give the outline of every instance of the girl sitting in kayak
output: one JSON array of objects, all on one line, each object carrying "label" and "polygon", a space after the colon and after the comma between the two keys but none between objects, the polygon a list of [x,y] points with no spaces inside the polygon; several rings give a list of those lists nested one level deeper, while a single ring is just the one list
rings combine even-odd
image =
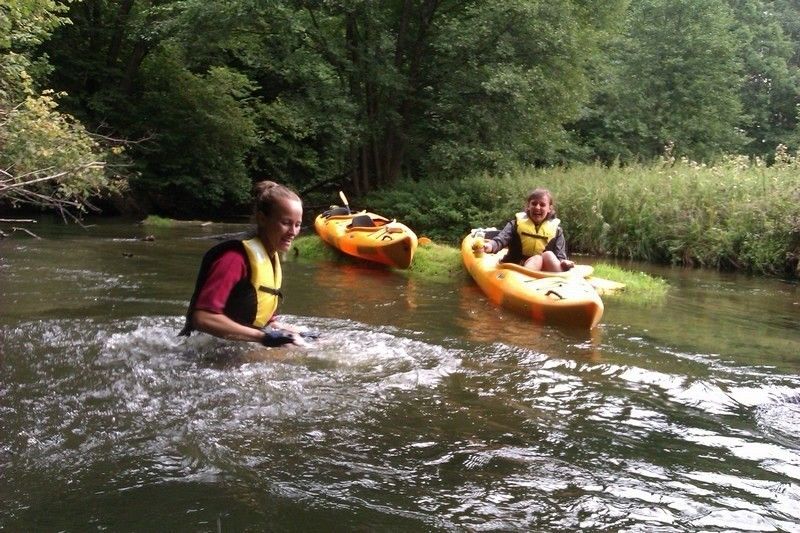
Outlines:
[{"label": "girl sitting in kayak", "polygon": [[503,261],[517,263],[533,270],[556,272],[568,271],[575,264],[567,258],[565,237],[556,217],[551,193],[547,189],[537,188],[529,193],[526,201],[525,210],[516,214],[514,219],[509,222],[500,233],[484,244],[485,253],[495,253],[507,246],[508,252]]},{"label": "girl sitting in kayak", "polygon": [[266,346],[278,346],[289,343],[303,344],[298,332],[274,322],[274,315],[282,295],[281,290],[282,277],[279,253],[286,252],[299,232],[302,219],[302,203],[297,194],[288,188],[271,181],[261,181],[253,187],[255,209],[256,235],[252,238],[226,241],[211,248],[203,257],[194,292],[188,309],[185,326],[180,334],[188,336],[195,329],[224,339],[258,342]]}]

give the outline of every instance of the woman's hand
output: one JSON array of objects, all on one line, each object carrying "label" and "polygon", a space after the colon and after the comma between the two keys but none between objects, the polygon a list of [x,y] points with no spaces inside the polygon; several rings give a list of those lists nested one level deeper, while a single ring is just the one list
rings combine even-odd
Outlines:
[{"label": "woman's hand", "polygon": [[195,310],[193,314],[193,323],[197,330],[225,339],[230,340],[256,342],[266,346],[272,347],[290,344],[307,347],[308,343],[301,337],[301,327],[293,327],[273,322],[269,325],[261,329],[239,324],[222,314],[214,313],[202,310]]},{"label": "woman's hand", "polygon": [[495,242],[491,240],[485,242],[484,247],[484,252],[487,253],[494,253],[495,251]]},{"label": "woman's hand", "polygon": [[296,335],[287,331],[275,329],[267,327],[262,329],[263,333],[263,336],[260,342],[263,346],[270,347],[276,347],[291,343],[295,343],[296,339]]},{"label": "woman's hand", "polygon": [[267,326],[261,329],[266,332],[269,330],[278,331],[291,339],[288,343],[298,346],[310,346],[309,340],[313,341],[319,337],[319,333],[311,330],[305,326],[290,325],[282,322],[274,321]]},{"label": "woman's hand", "polygon": [[562,271],[567,271],[573,268],[574,266],[574,262],[570,260],[565,259],[560,261],[560,264]]}]

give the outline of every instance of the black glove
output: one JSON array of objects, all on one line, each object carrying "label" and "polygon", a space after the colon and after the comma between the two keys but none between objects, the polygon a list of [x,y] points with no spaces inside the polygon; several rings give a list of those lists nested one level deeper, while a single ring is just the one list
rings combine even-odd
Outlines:
[{"label": "black glove", "polygon": [[268,347],[277,347],[294,341],[293,335],[285,331],[274,329],[266,328],[262,330],[264,334],[261,340],[261,345]]}]

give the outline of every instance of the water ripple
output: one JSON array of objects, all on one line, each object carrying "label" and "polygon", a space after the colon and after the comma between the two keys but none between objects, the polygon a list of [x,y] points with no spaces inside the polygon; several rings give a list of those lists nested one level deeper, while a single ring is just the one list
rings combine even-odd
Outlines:
[{"label": "water ripple", "polygon": [[[343,320],[287,316],[287,320],[321,331],[321,340],[310,347],[272,350],[195,335],[188,339],[176,337],[180,317],[155,317],[107,322],[86,319],[26,323],[3,330],[8,358],[0,388],[0,421],[10,429],[0,444],[0,467],[11,488],[23,480],[48,480],[75,499],[89,488],[97,493],[134,494],[171,483],[228,486],[235,501],[255,499],[264,494],[301,506],[313,504],[360,516],[373,525],[405,523],[409,530],[564,530],[689,531],[699,529],[798,531],[800,463],[796,438],[797,384],[792,376],[757,387],[707,375],[698,377],[628,361],[625,365],[591,356],[592,344],[576,343],[579,356],[571,359],[527,347],[481,343],[446,346],[423,340],[420,332]],[[31,494],[10,488],[8,508],[23,514]],[[21,357],[46,345],[47,357]]]}]

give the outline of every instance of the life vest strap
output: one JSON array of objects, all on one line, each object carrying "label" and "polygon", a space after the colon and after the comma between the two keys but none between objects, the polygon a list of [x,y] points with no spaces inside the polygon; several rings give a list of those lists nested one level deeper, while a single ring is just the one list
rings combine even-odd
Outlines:
[{"label": "life vest strap", "polygon": [[265,292],[273,295],[276,296],[282,300],[284,299],[284,295],[282,293],[280,289],[276,289],[269,287],[263,286],[259,286],[258,290],[262,292]]},{"label": "life vest strap", "polygon": [[544,235],[538,235],[523,231],[521,234],[528,237],[549,241],[548,237]]}]

